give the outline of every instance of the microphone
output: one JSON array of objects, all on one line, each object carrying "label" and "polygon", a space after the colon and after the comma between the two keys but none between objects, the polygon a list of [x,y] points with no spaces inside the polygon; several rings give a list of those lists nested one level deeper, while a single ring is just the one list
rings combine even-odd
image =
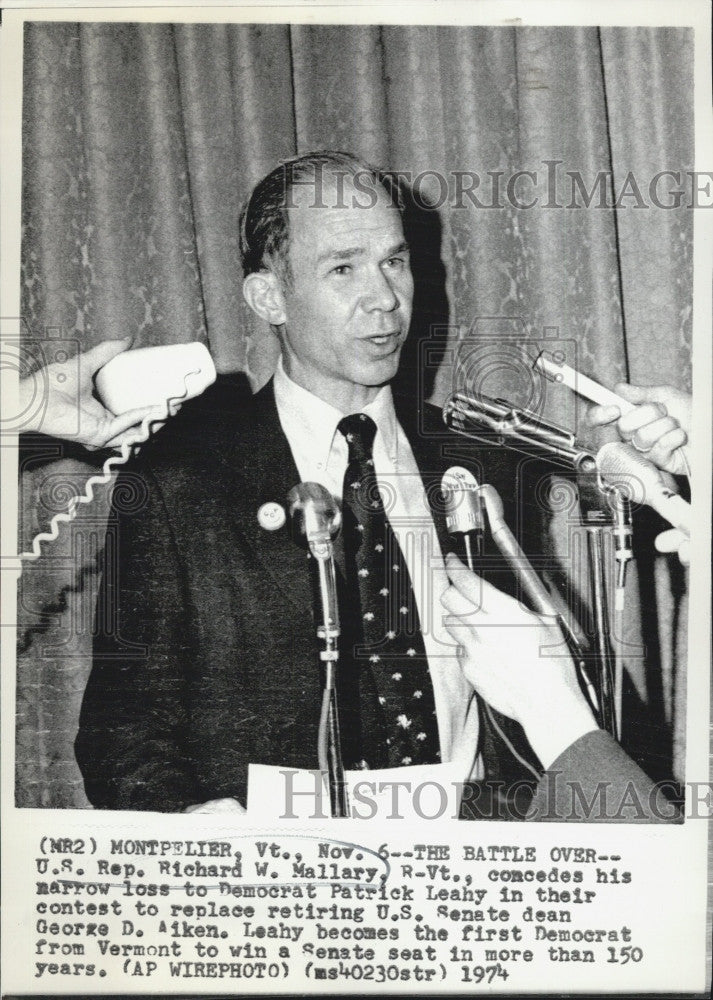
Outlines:
[{"label": "microphone", "polygon": [[299,483],[289,491],[287,500],[292,536],[299,543],[305,542],[318,567],[319,585],[323,620],[317,631],[319,638],[330,640],[338,637],[340,633],[333,545],[341,527],[341,513],[336,500],[327,489],[317,482]]},{"label": "microphone", "polygon": [[578,442],[572,433],[542,419],[539,414],[514,407],[511,403],[501,399],[495,400],[483,395],[471,396],[457,392],[446,401],[443,411],[444,422],[451,430],[484,444],[498,444],[523,452],[558,459],[568,467],[578,471],[594,471],[596,458]]},{"label": "microphone", "polygon": [[598,472],[604,483],[622,490],[632,502],[649,506],[662,516],[668,523],[690,535],[691,511],[690,505],[668,487],[657,467],[629,444],[621,442],[611,442],[604,445],[597,454],[596,461]]},{"label": "microphone", "polygon": [[332,542],[338,535],[341,525],[341,514],[338,503],[325,487],[315,482],[298,483],[288,494],[287,501],[293,536],[297,542],[305,540],[313,556],[318,559],[325,559],[333,555]]},{"label": "microphone", "polygon": [[315,482],[298,483],[288,492],[287,500],[292,536],[298,544],[305,542],[316,563],[322,616],[322,621],[317,626],[317,636],[324,641],[325,648],[319,652],[322,663],[322,700],[317,740],[317,754],[320,771],[327,776],[332,817],[342,817],[350,815],[342,757],[337,698],[337,664],[339,657],[337,642],[340,632],[333,542],[340,530],[342,519],[338,503],[325,487]]},{"label": "microphone", "polygon": [[613,534],[616,566],[617,565],[616,595],[617,605],[616,610],[623,610],[624,590],[627,563],[633,558],[633,529],[630,502],[628,496],[624,494],[622,490],[613,488],[614,521]]},{"label": "microphone", "polygon": [[467,437],[486,444],[496,443],[517,451],[554,458],[577,473],[582,514],[585,524],[610,523],[613,519],[618,569],[618,588],[623,588],[626,563],[632,558],[630,512],[626,497],[610,486],[602,490],[603,479],[598,477],[597,492],[615,493],[610,511],[601,510],[599,500],[587,486],[588,480],[593,478],[597,468],[596,457],[579,443],[571,432],[545,421],[537,414],[527,410],[518,410],[505,400],[494,400],[484,396],[471,397],[461,393],[453,395],[446,403],[443,411],[444,423],[453,430]]},{"label": "microphone", "polygon": [[554,618],[561,630],[568,648],[574,660],[595,716],[600,714],[598,700],[585,667],[585,655],[581,644],[567,618],[539,577],[504,519],[504,508],[499,494],[492,485],[486,484],[479,488],[487,513],[490,530],[494,541],[536,612],[541,615]]},{"label": "microphone", "polygon": [[554,605],[549,593],[535,571],[504,518],[504,510],[501,498],[493,486],[487,484],[480,487],[480,493],[485,504],[490,531],[494,541],[516,577],[533,607],[541,615],[559,618],[559,611]]},{"label": "microphone", "polygon": [[477,557],[482,556],[484,522],[478,482],[468,469],[453,465],[444,474],[441,481],[441,490],[445,499],[445,509],[446,527],[449,534],[462,536],[464,541],[467,563],[470,570],[474,571],[473,556],[473,548]]}]

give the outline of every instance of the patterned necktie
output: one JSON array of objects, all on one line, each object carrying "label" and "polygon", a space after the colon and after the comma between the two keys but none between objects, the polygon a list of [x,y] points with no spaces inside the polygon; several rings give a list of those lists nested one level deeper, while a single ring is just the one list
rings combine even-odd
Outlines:
[{"label": "patterned necktie", "polygon": [[[441,758],[432,686],[413,588],[403,553],[387,519],[375,473],[372,452],[377,427],[373,420],[365,414],[353,414],[342,419],[337,426],[348,442],[349,458],[344,481],[343,504],[343,533],[347,578],[356,575],[363,642],[354,649],[355,665],[367,676],[360,687],[375,692],[380,708],[380,737],[387,745],[375,748],[367,733],[361,745],[367,759],[361,766],[378,766],[383,759],[391,766],[437,762]],[[365,714],[374,719],[374,711]]]}]

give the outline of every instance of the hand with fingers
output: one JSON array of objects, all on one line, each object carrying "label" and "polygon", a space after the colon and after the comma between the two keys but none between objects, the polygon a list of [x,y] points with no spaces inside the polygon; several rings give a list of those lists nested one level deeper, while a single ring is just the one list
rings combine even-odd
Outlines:
[{"label": "hand with fingers", "polygon": [[691,432],[691,395],[670,386],[658,386],[644,387],[622,383],[615,386],[615,391],[628,402],[634,404],[634,408],[624,415],[616,405],[592,407],[586,416],[591,427],[602,426],[615,423],[622,440],[629,442],[659,468],[675,475],[684,475],[687,471],[685,456],[680,450],[689,440]]},{"label": "hand with fingers", "polygon": [[[692,421],[692,398],[689,394],[670,386],[641,387],[622,383],[615,386],[615,391],[635,407],[623,416],[617,406],[593,406],[588,413],[588,423],[595,427],[615,423],[622,439],[628,442],[661,470],[677,475],[687,474],[689,470],[684,447],[690,440]],[[686,534],[676,528],[658,535],[655,542],[657,550],[664,553],[677,552],[682,565],[688,566],[690,561],[690,540]]]},{"label": "hand with fingers", "polygon": [[243,805],[237,800],[231,797],[211,800],[204,803],[195,804],[187,806],[184,810],[185,813],[195,813],[219,815],[220,814],[234,814],[247,815],[247,811]]},{"label": "hand with fingers", "polygon": [[144,419],[154,413],[158,419],[164,413],[161,408],[145,407],[114,415],[93,394],[93,376],[111,359],[129,348],[131,340],[105,341],[80,355],[77,375],[67,374],[67,366],[58,363],[47,365],[44,371],[46,390],[46,406],[38,408],[31,405],[35,388],[36,374],[21,379],[19,384],[20,402],[27,412],[33,413],[23,430],[41,432],[50,436],[78,442],[90,450],[105,448],[120,449],[123,443],[132,439]]},{"label": "hand with fingers", "polygon": [[656,537],[655,542],[655,546],[658,551],[662,553],[677,553],[681,564],[687,568],[690,564],[690,537],[681,530],[677,528],[673,528],[663,532]]},{"label": "hand with fingers", "polygon": [[495,709],[520,723],[545,769],[568,747],[583,735],[598,728],[592,712],[580,688],[574,663],[568,652],[559,627],[554,620],[533,613],[473,573],[454,555],[450,554],[445,562],[451,584],[441,597],[441,603],[449,614],[444,623],[450,635],[459,644],[458,659],[466,677],[480,695]]}]

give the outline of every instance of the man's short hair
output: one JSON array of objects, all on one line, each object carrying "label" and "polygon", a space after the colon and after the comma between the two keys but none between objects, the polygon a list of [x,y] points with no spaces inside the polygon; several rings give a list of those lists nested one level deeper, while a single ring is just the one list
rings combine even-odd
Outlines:
[{"label": "man's short hair", "polygon": [[289,224],[288,207],[293,203],[292,194],[295,188],[313,184],[316,198],[315,205],[319,205],[322,178],[326,174],[356,177],[370,185],[380,184],[389,195],[396,207],[401,208],[398,186],[392,176],[353,154],[341,151],[324,150],[308,153],[285,161],[273,170],[256,185],[243,208],[240,217],[240,252],[244,276],[268,269],[271,263],[285,280],[289,280],[290,272],[288,256],[289,238]]}]

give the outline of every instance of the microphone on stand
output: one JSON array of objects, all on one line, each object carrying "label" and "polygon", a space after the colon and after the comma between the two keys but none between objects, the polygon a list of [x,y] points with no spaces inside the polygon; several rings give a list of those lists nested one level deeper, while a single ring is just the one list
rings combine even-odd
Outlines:
[{"label": "microphone on stand", "polygon": [[[297,484],[288,494],[287,500],[292,536],[299,543],[305,542],[313,558],[317,561],[322,620],[317,632],[319,638],[330,640],[338,638],[340,631],[333,544],[341,527],[341,513],[337,502],[325,487],[318,483],[311,482]],[[338,656],[335,648],[333,659]],[[330,658],[322,653],[322,659]]]},{"label": "microphone on stand", "polygon": [[613,531],[615,558],[617,568],[616,583],[617,606],[615,610],[623,610],[623,599],[627,565],[633,558],[633,528],[630,502],[628,497],[622,490],[615,487],[613,491],[614,520]]},{"label": "microphone on stand", "polygon": [[[517,408],[506,400],[456,393],[448,399],[443,409],[444,424],[456,433],[482,444],[503,446],[516,451],[549,459],[553,467],[576,472],[584,525],[587,529],[590,573],[596,619],[597,698],[587,677],[582,649],[565,616],[556,606],[499,515],[500,498],[486,487],[480,489],[490,521],[493,516],[499,528],[493,532],[494,540],[509,563],[531,603],[541,614],[557,614],[598,718],[603,726],[616,736],[619,730],[613,687],[605,609],[604,571],[600,527],[613,523],[617,572],[616,610],[620,611],[623,603],[625,568],[632,555],[630,515],[628,499],[650,505],[675,526],[689,531],[691,507],[667,488],[658,470],[642,455],[627,445],[609,444],[595,456],[567,430],[544,420],[537,413]],[[608,510],[602,509],[601,494],[609,495]],[[596,503],[589,504],[589,493],[597,493]]]},{"label": "microphone on stand", "polygon": [[484,395],[470,396],[459,392],[449,398],[443,408],[443,418],[446,425],[453,431],[480,443],[491,445],[495,443],[523,452],[558,460],[557,464],[579,471],[593,471],[595,467],[595,456],[578,442],[572,433],[542,419],[539,414],[514,407],[511,403],[501,399],[492,399]]},{"label": "microphone on stand", "polygon": [[332,817],[344,817],[349,815],[349,809],[341,747],[337,701],[337,663],[339,656],[337,641],[340,631],[333,543],[341,527],[341,512],[335,499],[322,484],[311,482],[297,484],[288,494],[287,501],[292,535],[295,541],[306,544],[316,563],[321,610],[321,622],[317,627],[317,637],[324,640],[325,648],[320,651],[320,659],[324,665],[322,702],[319,725],[317,754],[320,770],[327,776]]},{"label": "microphone on stand", "polygon": [[597,454],[596,462],[599,475],[605,484],[617,488],[626,494],[633,503],[648,505],[672,525],[690,535],[691,517],[691,505],[668,487],[661,473],[655,465],[629,444],[622,442],[610,442],[602,447]]},{"label": "microphone on stand", "polygon": [[479,484],[470,471],[462,467],[452,466],[444,474],[441,481],[441,491],[445,499],[445,509],[446,527],[449,534],[462,536],[464,543],[467,563],[470,570],[474,572],[474,563],[473,552],[477,558],[482,556],[484,522]]}]

